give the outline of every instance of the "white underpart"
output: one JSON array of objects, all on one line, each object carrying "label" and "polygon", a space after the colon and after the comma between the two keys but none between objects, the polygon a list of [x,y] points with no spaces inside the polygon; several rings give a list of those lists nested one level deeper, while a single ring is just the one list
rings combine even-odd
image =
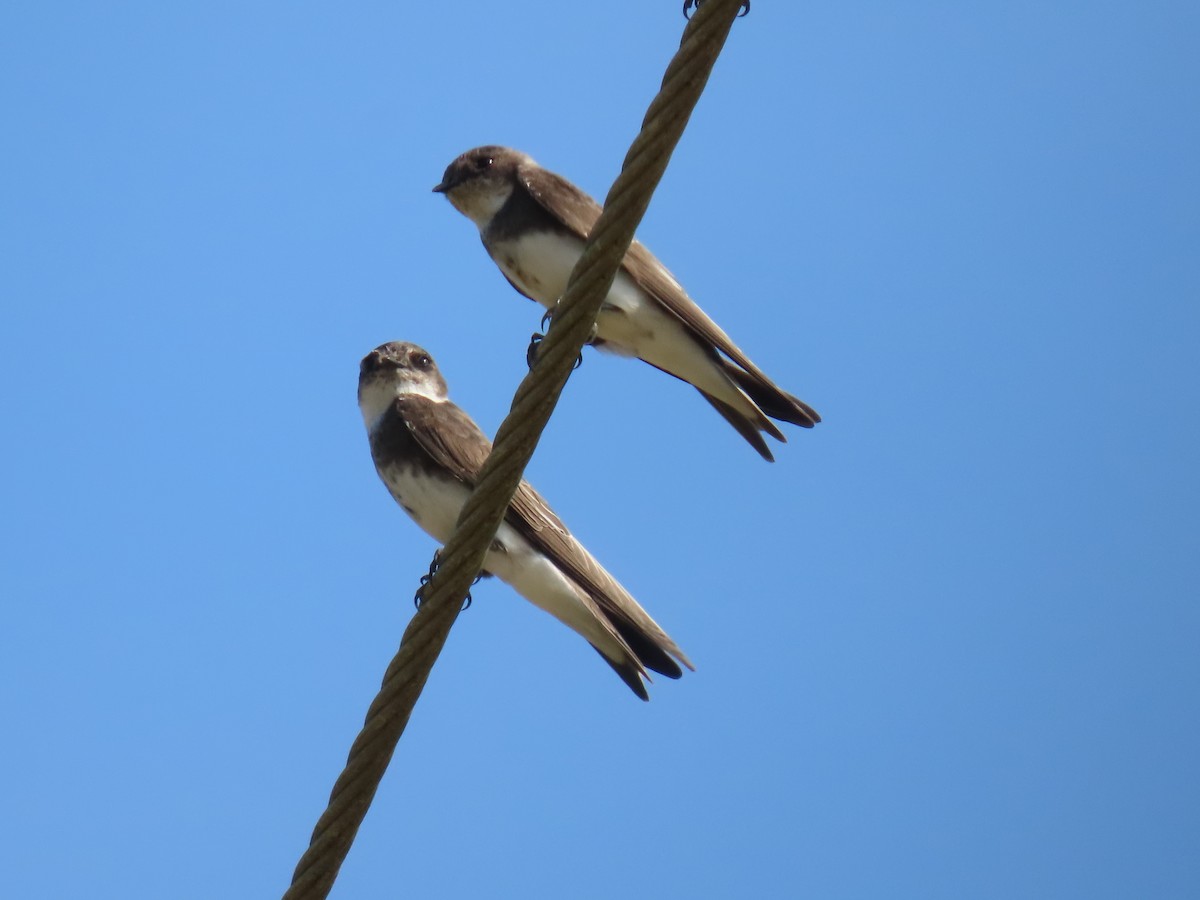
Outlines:
[{"label": "white underpart", "polygon": [[[741,410],[754,422],[760,414],[756,406],[713,361],[678,319],[642,291],[624,271],[619,270],[597,320],[597,336],[607,343],[602,349],[628,356],[635,356],[685,380],[707,393]],[[508,278],[543,306],[551,310],[565,291],[569,276],[582,251],[583,244],[577,239],[550,232],[537,232],[491,248],[493,258]]]},{"label": "white underpart", "polygon": [[[483,566],[536,606],[549,613],[590,642],[618,664],[628,659],[628,654],[601,621],[585,594],[546,557],[537,551],[510,525],[502,522],[495,538],[506,552],[488,551]],[[380,473],[393,496],[421,528],[443,546],[448,540],[469,493],[465,485],[454,481],[415,476],[412,467],[395,465]]]},{"label": "white underpart", "polygon": [[397,397],[404,395],[418,395],[437,402],[446,401],[446,395],[437,384],[425,379],[420,380],[404,378],[401,372],[397,372],[393,377],[381,376],[372,380],[361,389],[359,395],[359,404],[364,423],[372,431]]}]

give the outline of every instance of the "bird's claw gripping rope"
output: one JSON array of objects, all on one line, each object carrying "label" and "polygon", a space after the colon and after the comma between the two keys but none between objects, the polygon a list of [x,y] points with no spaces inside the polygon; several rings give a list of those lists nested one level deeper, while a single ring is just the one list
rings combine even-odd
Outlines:
[{"label": "bird's claw gripping rope", "polygon": [[[439,549],[432,558],[427,574],[420,577],[419,582],[420,586],[414,595],[414,605],[419,613],[423,602],[425,590],[440,566],[441,560],[441,550]],[[468,590],[461,611],[468,609],[472,602],[472,596]],[[483,576],[482,571],[472,582],[472,586],[480,581]]]},{"label": "bird's claw gripping rope", "polygon": [[538,348],[545,336],[543,332],[536,332],[531,335],[530,342],[527,349],[526,356],[527,365],[530,370],[534,368],[538,355]]},{"label": "bird's claw gripping rope", "polygon": [[[703,4],[704,0],[685,0],[683,8],[683,13],[686,18],[690,18],[689,13],[693,8],[697,9]],[[738,17],[742,17],[748,14],[750,10],[750,0],[743,0]]]},{"label": "bird's claw gripping rope", "polygon": [[[526,358],[528,369],[533,369],[538,357],[538,348],[544,338],[553,315],[554,309],[548,309],[544,314],[540,323],[541,331],[531,335],[530,343],[527,349]],[[593,325],[591,333],[585,344],[591,344],[595,339],[597,326]],[[577,357],[573,370],[578,369],[583,363],[582,351]]]}]

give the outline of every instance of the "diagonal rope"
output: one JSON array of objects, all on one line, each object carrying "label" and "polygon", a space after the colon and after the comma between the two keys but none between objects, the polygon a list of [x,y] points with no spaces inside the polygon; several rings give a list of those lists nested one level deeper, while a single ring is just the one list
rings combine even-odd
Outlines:
[{"label": "diagonal rope", "polygon": [[679,50],[668,66],[660,91],[652,102],[572,275],[539,351],[535,367],[520,383],[510,413],[498,429],[493,449],[441,555],[440,567],[426,587],[420,612],[411,620],[352,748],[345,768],[335,783],[328,806],[315,827],[309,847],[300,860],[283,900],[326,898],[372,800],[401,735],[472,582],[480,571],[487,551],[596,318],[653,193],[697,103],[742,4],[739,0],[708,0],[699,6],[684,31]]}]

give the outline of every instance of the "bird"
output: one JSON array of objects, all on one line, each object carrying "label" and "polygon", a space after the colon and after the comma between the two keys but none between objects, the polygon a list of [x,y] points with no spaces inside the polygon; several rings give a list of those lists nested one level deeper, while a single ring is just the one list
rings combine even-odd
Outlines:
[{"label": "bird", "polygon": [[[448,385],[428,351],[411,342],[386,342],[373,350],[360,361],[358,400],[376,471],[393,498],[423,530],[444,546],[493,446],[475,422],[448,397]],[[650,699],[643,679],[649,680],[648,670],[679,679],[682,666],[695,670],[690,660],[619,582],[601,566],[532,487],[522,479],[485,558],[484,572],[495,576],[586,639],[640,699]]]},{"label": "bird", "polygon": [[[598,314],[592,345],[620,355],[635,357],[694,386],[727,422],[767,461],[774,460],[763,433],[783,442],[787,439],[771,419],[810,428],[822,420],[812,407],[778,387],[687,294],[679,282],[643,244],[633,241]],[[455,208],[477,226],[485,249],[514,289],[553,312],[602,208],[596,201],[565,178],[539,166],[528,154],[510,148],[491,145],[466,151],[451,162],[433,191],[443,194]]]}]

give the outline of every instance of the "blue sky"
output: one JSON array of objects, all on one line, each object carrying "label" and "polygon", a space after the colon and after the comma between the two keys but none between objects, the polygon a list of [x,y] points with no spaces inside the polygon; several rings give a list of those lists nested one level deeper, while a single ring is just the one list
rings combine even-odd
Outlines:
[{"label": "blue sky", "polygon": [[[763,463],[692,391],[644,366],[591,353],[571,381],[528,474],[576,533],[682,645],[699,669],[638,702],[581,640],[496,582],[479,585],[432,677],[332,896],[951,898],[1193,896],[1200,890],[1199,549],[1200,147],[1200,14],[1194,4],[762,3],[737,25],[639,234],[759,365],[826,417]],[[469,223],[429,190],[456,153],[485,142],[517,146],[601,197],[613,179],[684,27],[677,3],[464,3],[10,4],[0,15],[3,181],[0,334],[5,471],[0,497],[0,676],[8,811],[0,852],[13,896],[258,897],[282,894],[412,610],[411,596],[434,548],[377,483],[354,400],[358,359],[383,340],[414,339],[435,354],[458,402],[492,433],[507,410],[539,312],[503,283]]]}]

